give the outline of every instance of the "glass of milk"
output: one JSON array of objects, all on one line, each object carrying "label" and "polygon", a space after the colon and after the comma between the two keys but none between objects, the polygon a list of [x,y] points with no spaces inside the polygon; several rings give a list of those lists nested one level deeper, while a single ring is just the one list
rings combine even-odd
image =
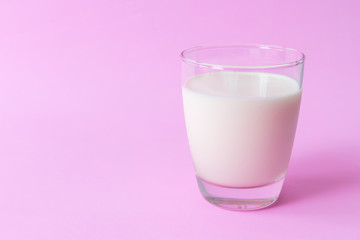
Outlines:
[{"label": "glass of milk", "polygon": [[189,144],[197,181],[200,191],[205,199],[216,206],[232,210],[253,210],[267,207],[276,201],[281,191],[291,155],[298,118],[302,91],[303,70],[305,57],[303,53],[292,49],[275,46],[257,45],[236,45],[232,46],[214,46],[189,48],[181,53],[182,65],[182,92],[186,127]]}]

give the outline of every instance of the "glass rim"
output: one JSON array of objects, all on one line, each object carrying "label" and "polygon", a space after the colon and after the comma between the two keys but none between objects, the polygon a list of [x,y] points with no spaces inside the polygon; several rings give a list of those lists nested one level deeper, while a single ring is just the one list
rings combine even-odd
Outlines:
[{"label": "glass rim", "polygon": [[[290,48],[272,45],[258,44],[236,44],[234,45],[217,45],[201,46],[197,46],[186,49],[181,52],[180,56],[183,62],[187,63],[201,67],[217,69],[223,70],[226,69],[266,69],[281,68],[295,66],[304,63],[305,59],[305,55],[303,52]],[[286,52],[299,54],[299,59],[292,61],[286,62],[281,64],[277,64],[260,66],[231,66],[218,64],[214,64],[202,62],[196,60],[185,56],[189,53],[200,50],[213,49],[218,48],[255,48],[267,50],[273,50]]]}]

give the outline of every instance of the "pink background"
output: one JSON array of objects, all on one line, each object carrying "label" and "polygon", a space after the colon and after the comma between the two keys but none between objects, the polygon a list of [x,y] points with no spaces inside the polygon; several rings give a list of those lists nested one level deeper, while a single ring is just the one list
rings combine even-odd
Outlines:
[{"label": "pink background", "polygon": [[[360,93],[359,65],[360,53],[360,4],[356,1],[291,1],[287,0],[219,1],[202,0],[160,1],[117,0],[91,1],[4,1],[0,3],[0,240],[118,239],[360,239]],[[293,155],[281,197],[274,206],[260,211],[246,212],[231,212],[214,207],[202,199],[196,184],[185,133],[180,88],[180,51],[193,45],[232,44],[238,43],[261,43],[295,48],[306,53],[303,100]]]}]

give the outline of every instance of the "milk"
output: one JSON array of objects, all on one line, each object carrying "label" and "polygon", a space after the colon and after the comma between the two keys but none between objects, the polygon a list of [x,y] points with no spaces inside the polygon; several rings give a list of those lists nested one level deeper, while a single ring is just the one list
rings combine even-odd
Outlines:
[{"label": "milk", "polygon": [[286,172],[291,154],[296,128],[301,97],[301,91],[298,83],[294,80],[283,75],[264,73],[219,72],[198,75],[186,81],[182,89],[184,109],[187,132],[191,152],[195,170],[198,177],[215,184],[231,187],[252,187],[268,184],[284,177]]}]

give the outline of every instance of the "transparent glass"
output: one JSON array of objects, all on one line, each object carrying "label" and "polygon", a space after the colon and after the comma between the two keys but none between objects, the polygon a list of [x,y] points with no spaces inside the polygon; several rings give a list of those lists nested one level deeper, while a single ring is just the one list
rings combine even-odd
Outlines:
[{"label": "transparent glass", "polygon": [[185,120],[189,144],[199,189],[204,198],[211,203],[222,208],[234,210],[254,210],[269,206],[277,200],[281,191],[291,155],[296,129],[301,99],[303,71],[305,57],[303,53],[292,49],[274,46],[256,45],[237,45],[233,46],[215,46],[190,48],[181,53],[182,65],[182,90]]}]

